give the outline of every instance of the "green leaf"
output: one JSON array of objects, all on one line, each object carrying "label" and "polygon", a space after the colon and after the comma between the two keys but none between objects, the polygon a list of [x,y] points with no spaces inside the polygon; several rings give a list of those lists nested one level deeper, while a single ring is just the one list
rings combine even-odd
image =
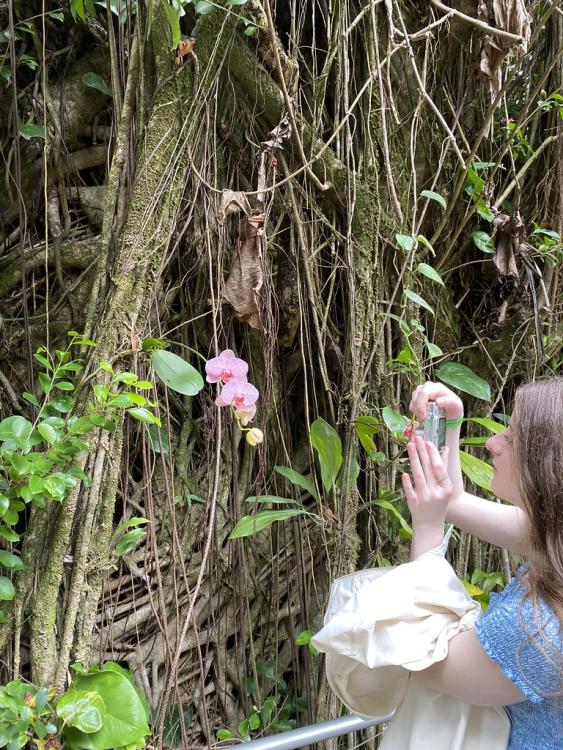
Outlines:
[{"label": "green leaf", "polygon": [[98,694],[106,705],[101,729],[92,733],[86,733],[75,727],[66,726],[63,734],[70,745],[88,750],[109,750],[113,748],[120,748],[133,743],[144,748],[143,738],[149,734],[145,707],[136,689],[125,675],[113,670],[106,670],[108,665],[104,665],[104,669],[75,679],[74,684],[77,691],[93,692]]},{"label": "green leaf", "polygon": [[198,0],[195,4],[195,8],[196,14],[201,15],[205,15],[213,10],[213,5],[205,0]]},{"label": "green leaf", "polygon": [[305,510],[270,510],[260,511],[253,516],[244,516],[236,525],[228,538],[233,539],[241,538],[251,536],[268,527],[273,523],[277,521],[287,520],[292,517],[305,514]]},{"label": "green leaf", "polygon": [[459,454],[461,468],[463,472],[473,483],[491,493],[490,485],[493,477],[493,467],[474,456],[464,451],[460,451]]},{"label": "green leaf", "polygon": [[8,541],[12,543],[16,543],[20,541],[20,535],[10,528],[4,525],[0,525],[0,536]]},{"label": "green leaf", "polygon": [[426,300],[416,293],[409,289],[404,289],[405,296],[417,305],[424,308],[434,315],[434,312],[432,308]]},{"label": "green leaf", "polygon": [[311,639],[314,635],[314,632],[311,630],[305,630],[300,632],[297,636],[295,640],[295,645],[302,646],[310,644]]},{"label": "green leaf", "polygon": [[416,239],[417,239],[417,242],[421,244],[425,247],[431,252],[434,257],[435,255],[435,251],[432,245],[428,239],[423,235],[418,235]]},{"label": "green leaf", "polygon": [[433,343],[429,341],[427,337],[424,337],[424,341],[426,346],[429,358],[432,359],[441,356],[444,354],[440,347]]},{"label": "green leaf", "polygon": [[407,425],[407,418],[396,412],[389,406],[385,406],[382,410],[382,417],[389,430],[393,433],[402,435]]},{"label": "green leaf", "polygon": [[37,426],[37,430],[47,443],[51,445],[55,443],[58,439],[58,435],[55,429],[50,425],[44,422],[40,422]]},{"label": "green leaf", "polygon": [[143,529],[133,529],[132,531],[128,532],[120,539],[116,545],[116,554],[118,558],[130,552],[139,544],[146,535],[146,531]]},{"label": "green leaf", "polygon": [[107,84],[101,76],[93,72],[87,72],[82,76],[82,81],[87,87],[95,89],[110,97],[112,96],[112,90]]},{"label": "green leaf", "polygon": [[310,430],[310,438],[313,446],[317,452],[321,471],[321,478],[324,489],[328,492],[334,487],[342,462],[342,447],[340,439],[333,427],[328,424],[325,420],[319,417],[312,424]]},{"label": "green leaf", "polygon": [[199,372],[187,362],[180,357],[171,352],[161,349],[156,349],[151,352],[151,363],[157,375],[168,387],[177,392],[186,395],[192,396],[197,394],[202,389],[204,384],[203,379]]},{"label": "green leaf", "polygon": [[96,426],[93,422],[90,416],[84,416],[74,419],[69,424],[68,430],[70,434],[76,435],[80,435],[85,434],[93,430]]},{"label": "green leaf", "polygon": [[417,266],[417,271],[427,277],[439,284],[444,286],[444,282],[442,278],[438,272],[431,266],[425,263],[419,263]]},{"label": "green leaf", "polygon": [[489,384],[464,365],[458,363],[451,362],[440,365],[435,371],[435,375],[441,380],[451,386],[482,400],[490,401],[491,397],[490,388]]},{"label": "green leaf", "polygon": [[415,248],[416,242],[413,237],[401,234],[396,234],[395,236],[396,240],[399,245],[404,251],[408,253],[412,252]]},{"label": "green leaf", "polygon": [[29,140],[37,137],[45,139],[46,138],[45,131],[43,127],[32,123],[19,123],[19,133],[24,139]]},{"label": "green leaf", "polygon": [[234,733],[227,729],[221,729],[216,732],[216,734],[217,740],[220,741],[230,739],[234,737]]},{"label": "green leaf", "polygon": [[399,523],[406,533],[410,536],[412,535],[412,530],[410,526],[394,504],[389,501],[384,499],[376,500],[373,504],[386,510],[390,512],[397,519]]},{"label": "green leaf", "polygon": [[14,571],[19,571],[23,570],[24,566],[23,562],[18,556],[6,550],[0,550],[0,565]]},{"label": "green leaf", "polygon": [[300,487],[310,494],[314,499],[319,500],[317,492],[311,477],[305,476],[288,467],[279,466],[275,466],[274,470],[279,474],[290,481],[292,483]]},{"label": "green leaf", "polygon": [[142,345],[142,350],[146,352],[152,349],[163,349],[168,348],[169,344],[165,341],[158,339],[149,337],[143,340]]},{"label": "green leaf", "polygon": [[436,192],[428,190],[423,190],[421,193],[421,197],[425,197],[429,199],[433,200],[439,203],[443,208],[445,210],[447,206],[446,202],[443,196]]},{"label": "green leaf", "polygon": [[27,392],[23,392],[22,397],[27,401],[37,407],[39,407],[39,402],[35,395],[31,393]]},{"label": "green leaf", "polygon": [[153,424],[148,426],[148,432],[152,450],[156,453],[168,454],[170,450],[170,444],[168,431]]},{"label": "green leaf", "polygon": [[474,231],[471,235],[474,243],[482,252],[489,253],[494,253],[496,248],[495,247],[495,243],[493,239],[487,232],[483,231]]},{"label": "green leaf", "polygon": [[56,388],[60,390],[68,392],[73,391],[74,391],[74,386],[71,382],[67,381],[55,381],[54,386]]},{"label": "green leaf", "polygon": [[489,430],[494,434],[500,433],[506,430],[506,425],[500,423],[488,418],[473,417],[471,418],[467,418],[463,421],[468,421],[473,422],[482,426]]},{"label": "green leaf", "polygon": [[250,496],[245,499],[245,502],[252,502],[260,504],[268,503],[277,504],[286,504],[301,505],[301,503],[292,499],[279,497],[274,495],[262,495],[258,496]]},{"label": "green leaf", "polygon": [[15,594],[15,590],[11,580],[4,576],[0,576],[0,600],[5,601],[10,601],[14,598]]},{"label": "green leaf", "polygon": [[49,406],[61,413],[66,413],[72,410],[74,406],[74,399],[69,396],[57,396],[49,401]]},{"label": "green leaf", "polygon": [[84,733],[91,734],[99,731],[103,724],[103,718],[106,714],[106,706],[101,696],[96,692],[71,689],[64,693],[55,706],[57,715],[62,720],[65,727],[74,727]]},{"label": "green leaf", "polygon": [[362,446],[367,453],[370,454],[376,450],[376,446],[372,438],[372,435],[379,431],[380,425],[379,420],[374,417],[368,415],[364,415],[357,418],[354,424],[355,431]]},{"label": "green leaf", "polygon": [[107,404],[108,407],[121,408],[127,408],[135,405],[135,402],[125,393],[121,393],[111,399]]},{"label": "green leaf", "polygon": [[127,413],[132,416],[136,419],[147,424],[152,424],[161,427],[161,423],[159,418],[146,409],[141,407],[136,407],[127,410]]},{"label": "green leaf", "polygon": [[492,222],[494,218],[494,214],[486,203],[481,197],[476,201],[475,208],[477,213],[484,219],[489,222]]},{"label": "green leaf", "polygon": [[170,49],[171,51],[175,50],[179,43],[181,38],[181,34],[178,10],[172,5],[165,1],[163,4],[168,20],[171,34],[171,44]]}]

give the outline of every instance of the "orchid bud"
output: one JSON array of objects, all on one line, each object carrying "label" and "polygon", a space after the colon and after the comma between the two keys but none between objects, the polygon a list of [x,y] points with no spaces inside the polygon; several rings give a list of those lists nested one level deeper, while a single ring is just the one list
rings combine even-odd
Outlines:
[{"label": "orchid bud", "polygon": [[252,428],[246,432],[246,440],[249,445],[255,446],[263,442],[264,437],[263,433],[260,429],[256,428]]}]

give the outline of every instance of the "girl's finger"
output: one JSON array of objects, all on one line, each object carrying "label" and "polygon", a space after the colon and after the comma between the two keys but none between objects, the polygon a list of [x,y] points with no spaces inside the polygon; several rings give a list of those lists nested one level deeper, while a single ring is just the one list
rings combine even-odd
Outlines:
[{"label": "girl's finger", "polygon": [[411,503],[415,503],[418,499],[410,478],[408,474],[405,473],[401,476],[403,488],[409,507]]},{"label": "girl's finger", "polygon": [[418,439],[413,442],[409,442],[407,446],[407,450],[410,462],[412,474],[417,491],[425,490],[427,485],[424,471],[420,461],[418,450]]},{"label": "girl's finger", "polygon": [[432,443],[428,443],[428,450],[434,477],[437,482],[441,485],[445,482],[449,481],[449,477],[447,469],[447,465],[449,450],[446,446],[441,454]]},{"label": "girl's finger", "polygon": [[419,458],[425,477],[427,481],[433,478],[433,470],[428,448],[429,444],[420,437],[416,436],[415,440]]}]

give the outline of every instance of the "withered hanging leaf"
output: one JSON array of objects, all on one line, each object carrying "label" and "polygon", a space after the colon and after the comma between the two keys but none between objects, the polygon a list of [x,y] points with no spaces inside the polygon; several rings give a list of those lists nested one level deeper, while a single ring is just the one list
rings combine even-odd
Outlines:
[{"label": "withered hanging leaf", "polygon": [[274,148],[283,148],[283,141],[288,139],[291,134],[291,127],[287,116],[284,116],[278,125],[268,134],[270,138],[260,144],[262,150],[268,150]]},{"label": "withered hanging leaf", "polygon": [[263,213],[255,216],[242,218],[239,225],[239,239],[237,251],[227,280],[223,291],[223,295],[233,307],[237,318],[258,329],[262,328],[259,315],[259,293],[263,283],[263,276],[261,263],[263,234],[262,229],[264,218]]},{"label": "withered hanging leaf", "polygon": [[251,216],[251,206],[246,196],[243,192],[226,189],[222,191],[222,192],[217,213],[219,221],[223,223],[226,217],[231,214],[241,211],[247,216]]},{"label": "withered hanging leaf", "polygon": [[525,232],[524,225],[519,213],[517,211],[514,215],[510,216],[504,213],[498,213],[493,220],[493,235],[495,239],[496,251],[493,259],[495,265],[501,276],[511,276],[518,279],[518,270],[515,256],[519,251],[522,244],[525,238]]},{"label": "withered hanging leaf", "polygon": [[478,7],[478,18],[499,29],[521,37],[522,41],[518,43],[500,36],[485,35],[481,54],[480,67],[481,74],[487,79],[492,95],[496,95],[502,86],[501,71],[502,65],[509,52],[519,58],[526,53],[531,31],[531,18],[526,9],[525,0],[493,0],[492,7],[492,13],[490,13],[490,3],[480,1]]}]

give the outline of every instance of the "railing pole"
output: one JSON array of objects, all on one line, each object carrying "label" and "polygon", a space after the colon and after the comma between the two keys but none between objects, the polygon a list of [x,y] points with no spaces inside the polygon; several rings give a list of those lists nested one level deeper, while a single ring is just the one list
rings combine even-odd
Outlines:
[{"label": "railing pole", "polygon": [[388,721],[392,718],[393,712],[387,715],[367,720],[353,715],[327,721],[252,741],[248,743],[243,743],[244,750],[294,750],[326,740],[377,725]]}]

